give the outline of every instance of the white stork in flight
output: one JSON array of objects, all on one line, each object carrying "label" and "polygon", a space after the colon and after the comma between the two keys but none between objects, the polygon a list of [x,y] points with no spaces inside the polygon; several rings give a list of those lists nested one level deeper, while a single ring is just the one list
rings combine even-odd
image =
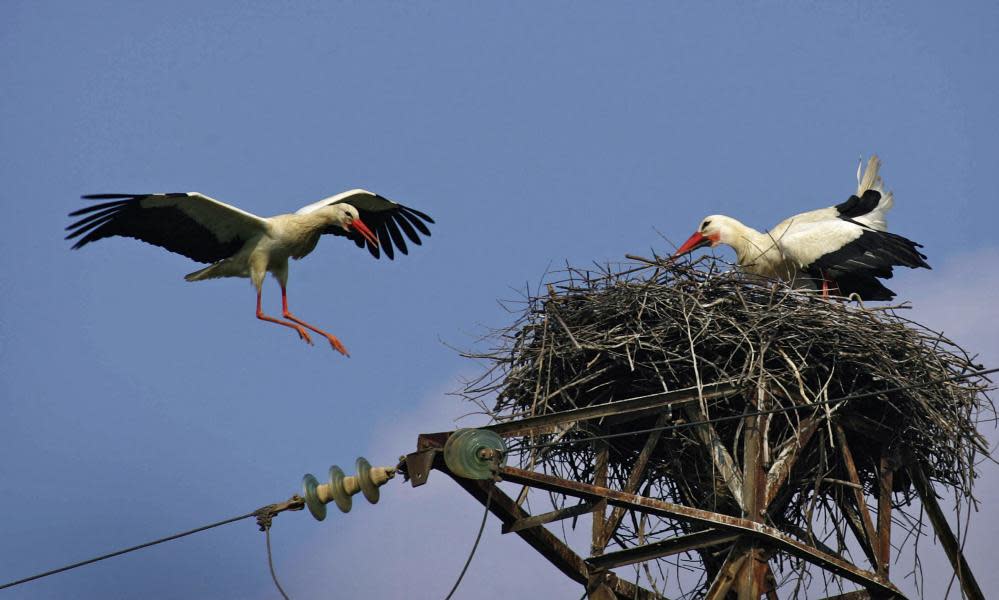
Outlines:
[{"label": "white stork in flight", "polygon": [[858,164],[856,194],[836,206],[805,212],[786,219],[767,232],[762,233],[728,216],[711,215],[703,219],[698,230],[674,254],[674,259],[703,246],[728,245],[736,251],[738,265],[747,273],[789,281],[795,287],[821,289],[825,297],[832,289],[847,297],[856,294],[861,300],[891,300],[896,294],[881,283],[877,278],[892,278],[894,266],[930,268],[918,249],[921,245],[901,236],[887,232],[886,214],[893,204],[893,194],[885,191],[879,174],[880,160],[873,155],[863,173]]},{"label": "white stork in flight", "polygon": [[[405,237],[418,246],[422,243],[419,234],[431,236],[426,224],[435,222],[428,215],[362,189],[353,189],[305,206],[294,213],[263,218],[198,193],[102,194],[82,196],[88,200],[108,200],[70,213],[70,217],[85,216],[67,227],[67,239],[80,238],[72,248],[77,249],[91,242],[111,236],[133,237],[211,266],[184,276],[188,282],[225,277],[249,277],[257,291],[256,318],[294,329],[305,342],[313,344],[307,329],[324,336],[337,351],[348,356],[347,350],[336,337],[296,317],[289,311],[286,291],[289,258],[300,259],[312,252],[323,233],[347,237],[360,248],[366,247],[376,260],[382,251],[391,260],[395,249],[408,255]],[[261,307],[261,288],[266,272],[272,273],[281,286],[283,320],[264,314]]]}]

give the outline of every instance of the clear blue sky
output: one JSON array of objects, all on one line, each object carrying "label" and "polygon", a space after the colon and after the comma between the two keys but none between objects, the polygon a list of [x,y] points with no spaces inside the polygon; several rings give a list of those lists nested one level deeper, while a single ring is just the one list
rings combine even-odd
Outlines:
[{"label": "clear blue sky", "polygon": [[[689,235],[704,214],[728,213],[762,229],[795,212],[841,201],[852,191],[858,157],[878,152],[897,201],[890,228],[923,243],[935,271],[906,274],[890,286],[917,307],[912,315],[952,333],[994,367],[999,361],[993,291],[998,283],[995,180],[998,171],[999,9],[994,3],[676,3],[126,2],[6,2],[0,6],[0,176],[4,226],[0,301],[0,582],[244,512],[291,495],[305,471],[323,474],[331,463],[350,466],[357,454],[387,464],[413,449],[418,432],[447,429],[470,408],[445,394],[478,368],[445,345],[471,346],[482,329],[511,319],[495,302],[540,279],[549,264],[618,260],[626,253],[666,252]],[[81,193],[196,190],[262,215],[282,213],[350,187],[365,187],[432,214],[438,221],[429,243],[393,263],[372,260],[341,239],[326,239],[309,259],[292,265],[289,296],[296,313],[338,334],[354,355],[349,361],[321,345],[306,347],[288,330],[255,321],[252,288],[243,280],[184,283],[195,262],[131,240],[113,239],[73,253],[60,234]],[[279,516],[273,533],[278,569],[292,598],[313,597],[332,586],[385,598],[442,598],[464,560],[482,509],[441,477],[423,489],[389,485],[380,504],[316,523],[302,513]],[[248,521],[3,592],[1,598],[273,598],[259,531]],[[465,597],[578,597],[580,590],[492,521],[466,583]],[[999,590],[987,547],[999,534],[997,509],[987,503],[975,519],[968,552],[988,590]],[[999,491],[997,468],[985,466],[981,497]],[[942,568],[940,547],[923,542],[923,561]],[[268,280],[264,300],[272,312],[278,307],[278,288]],[[926,583],[938,598],[947,582],[936,574]]]}]

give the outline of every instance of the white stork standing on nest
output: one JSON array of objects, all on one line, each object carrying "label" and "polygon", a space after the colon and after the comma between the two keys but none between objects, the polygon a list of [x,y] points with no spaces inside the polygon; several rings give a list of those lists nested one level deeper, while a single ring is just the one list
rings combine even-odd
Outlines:
[{"label": "white stork standing on nest", "polygon": [[861,300],[890,300],[896,295],[877,279],[892,278],[894,266],[930,268],[918,249],[921,245],[901,236],[887,232],[886,214],[893,204],[893,194],[885,191],[879,174],[880,160],[873,155],[863,173],[858,165],[856,194],[836,206],[805,212],[786,219],[767,232],[762,233],[730,217],[719,215],[707,216],[698,229],[674,254],[674,259],[703,246],[728,245],[736,251],[738,265],[747,273],[786,280],[796,287],[820,289],[826,297],[831,289],[845,296],[857,295]]},{"label": "white stork standing on nest", "polygon": [[[150,194],[101,194],[82,196],[89,200],[110,200],[69,213],[71,217],[86,215],[67,227],[67,239],[80,238],[72,248],[77,249],[91,242],[111,236],[132,237],[164,248],[210,266],[186,275],[187,282],[226,277],[249,277],[257,291],[256,318],[294,329],[305,342],[312,344],[307,328],[324,336],[337,351],[349,356],[345,347],[336,337],[296,317],[289,311],[287,299],[288,258],[300,259],[312,252],[323,233],[350,238],[359,248],[366,247],[376,260],[382,251],[391,260],[395,250],[409,254],[403,234],[418,246],[422,243],[419,234],[431,236],[426,224],[435,222],[428,215],[362,189],[353,189],[305,206],[294,213],[263,218],[195,192]],[[281,286],[283,320],[264,314],[261,307],[261,288],[266,272],[272,273]]]}]

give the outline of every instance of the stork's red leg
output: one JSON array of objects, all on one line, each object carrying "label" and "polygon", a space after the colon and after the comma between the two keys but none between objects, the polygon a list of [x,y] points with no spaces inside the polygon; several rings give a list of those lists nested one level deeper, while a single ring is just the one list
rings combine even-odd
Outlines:
[{"label": "stork's red leg", "polygon": [[825,271],[821,271],[822,280],[822,297],[825,299],[829,299],[831,291],[837,291],[838,293],[838,288],[836,282],[830,278]]},{"label": "stork's red leg", "polygon": [[258,289],[256,312],[256,317],[261,320],[267,321],[288,327],[294,329],[304,341],[311,345],[313,344],[311,338],[305,329],[299,325],[294,323],[290,323],[264,314],[262,310],[261,301],[261,291]]},{"label": "stork's red leg", "polygon": [[841,294],[837,282],[828,277],[824,270],[822,273],[823,280],[822,287],[822,295],[824,299],[828,299],[831,293]]},{"label": "stork's red leg", "polygon": [[282,304],[283,310],[282,314],[285,318],[309,329],[325,337],[330,343],[333,348],[345,356],[350,356],[343,344],[335,336],[299,319],[289,312],[286,293],[286,288],[282,285]]}]

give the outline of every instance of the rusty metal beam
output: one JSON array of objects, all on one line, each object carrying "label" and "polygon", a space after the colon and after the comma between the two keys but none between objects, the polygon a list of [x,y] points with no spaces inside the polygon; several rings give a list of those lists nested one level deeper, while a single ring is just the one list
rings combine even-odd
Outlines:
[{"label": "rusty metal beam", "polygon": [[[626,596],[624,590],[629,589],[626,587],[622,587],[621,582],[616,574],[611,571],[599,571],[595,570],[590,572],[590,580],[586,587],[587,595],[590,600],[631,600],[631,596]],[[656,600],[662,600],[663,596],[655,595]]]},{"label": "rusty metal beam", "polygon": [[857,511],[861,519],[862,531],[866,539],[860,539],[862,545],[869,549],[869,556],[872,560],[872,564],[878,572],[884,574],[885,570],[877,550],[880,546],[877,533],[874,527],[873,521],[867,506],[862,486],[853,456],[848,444],[845,431],[840,423],[835,425],[835,432],[839,445],[839,449],[845,465],[849,479],[854,485],[850,490]]},{"label": "rusty metal beam", "polygon": [[[766,493],[766,476],[763,466],[763,447],[762,416],[754,416],[743,419],[743,484],[742,488],[744,513],[748,521],[762,522],[762,511]],[[769,572],[768,555],[759,545],[757,540],[750,540],[750,547],[746,554],[746,560],[737,574],[734,586],[739,600],[758,600],[766,587],[765,575]]]},{"label": "rusty metal beam", "polygon": [[503,525],[502,533],[513,533],[521,530],[539,526],[547,523],[574,517],[593,511],[596,503],[584,502],[576,505],[517,520],[509,525]]},{"label": "rusty metal beam", "polygon": [[741,569],[748,557],[750,548],[747,543],[741,542],[737,542],[729,552],[722,566],[712,582],[705,596],[705,600],[723,600],[727,597],[730,590],[736,579],[738,573]]},{"label": "rusty metal beam", "polygon": [[[523,539],[569,578],[585,586],[590,582],[590,569],[583,559],[557,537],[542,526],[517,531],[517,535]],[[488,500],[490,512],[498,518],[505,526],[530,516],[507,495],[492,482],[467,479],[450,473],[441,463],[434,466],[443,471],[481,503],[485,505],[491,492],[491,499]],[[611,583],[613,591],[622,599],[656,600],[659,596],[646,589],[623,580],[613,578]]]},{"label": "rusty metal beam", "polygon": [[[602,553],[605,545],[604,538],[605,514],[607,505],[605,500],[597,502],[592,513],[591,542],[591,555],[598,555]],[[609,452],[609,446],[605,440],[597,440],[593,442],[595,455],[593,484],[598,487],[607,487]]]},{"label": "rusty metal beam", "polygon": [[839,552],[828,546],[821,540],[816,539],[806,530],[793,523],[783,521],[778,524],[779,529],[787,532],[810,545],[815,547],[825,553],[838,558],[843,559]]},{"label": "rusty metal beam", "polygon": [[892,489],[895,464],[887,452],[883,452],[879,463],[878,520],[878,544],[877,553],[879,561],[879,574],[888,578],[891,555],[890,537],[891,533]]},{"label": "rusty metal beam", "polygon": [[586,586],[586,595],[588,600],[617,600],[618,597],[610,585],[607,577],[614,574],[607,573],[595,573],[591,574],[590,580]]},{"label": "rusty metal beam", "polygon": [[605,499],[612,505],[659,516],[692,522],[745,534],[775,546],[779,549],[804,559],[845,578],[860,584],[881,594],[904,597],[890,582],[876,574],[862,569],[841,559],[829,555],[774,528],[748,520],[666,502],[582,483],[560,479],[552,476],[510,467],[500,467],[499,474],[505,480],[587,500]]},{"label": "rusty metal beam", "polygon": [[857,590],[824,598],[821,600],[872,600],[871,594],[866,590]]},{"label": "rusty metal beam", "polygon": [[959,543],[954,535],[938,502],[931,483],[918,463],[910,461],[908,468],[911,475],[914,486],[933,525],[937,536],[941,543],[966,596],[972,600],[984,600],[985,598],[964,556]]},{"label": "rusty metal beam", "polygon": [[588,558],[586,562],[593,568],[600,569],[609,569],[659,558],[707,547],[720,545],[733,542],[740,537],[740,534],[724,530],[709,529],[653,543]]},{"label": "rusty metal beam", "polygon": [[860,515],[848,499],[836,493],[835,502],[844,516],[844,521],[850,529],[865,555],[872,566],[877,566],[877,560],[874,546],[872,546],[864,531],[864,526]]},{"label": "rusty metal beam", "polygon": [[739,390],[731,384],[715,384],[704,386],[702,395],[694,388],[659,393],[553,413],[504,422],[484,427],[503,436],[513,436],[531,433],[543,433],[555,431],[558,426],[585,420],[589,420],[612,416],[628,415],[638,417],[646,413],[662,411],[670,407],[677,407],[692,402],[698,402],[702,396],[705,401],[725,397],[735,393]]},{"label": "rusty metal beam", "polygon": [[[444,462],[441,452],[451,432],[421,434],[418,438],[418,451],[406,456],[400,464],[408,476],[413,477],[413,471],[425,463],[445,473],[483,505],[488,505],[490,512],[500,520],[504,528],[531,516],[511,498],[496,486],[494,482],[468,479],[451,473]],[[543,527],[531,527],[515,532],[519,536],[569,578],[586,587],[591,580],[590,568],[583,559],[557,537]],[[605,580],[620,600],[660,600],[660,596],[644,588],[618,578],[611,573]],[[413,479],[414,486],[426,483],[425,474],[419,484]],[[410,460],[418,464],[410,465]]]},{"label": "rusty metal beam", "polygon": [[[543,528],[533,528],[518,531],[517,534],[552,563],[556,568],[575,581],[585,585],[588,577],[588,568],[583,560],[558,538]],[[452,475],[453,480],[484,505],[492,487],[492,496],[489,502],[491,512],[506,526],[529,515],[510,498],[490,481],[480,481],[467,479]]]},{"label": "rusty metal beam", "polygon": [[[649,459],[662,435],[662,429],[650,433],[631,470],[622,491],[629,493],[636,493],[641,482]],[[600,542],[600,547],[605,548],[611,538],[617,530],[626,511],[620,507],[615,507],[605,523],[603,536]],[[656,428],[663,426],[669,417],[669,413],[663,412],[657,419],[654,426]]]}]

